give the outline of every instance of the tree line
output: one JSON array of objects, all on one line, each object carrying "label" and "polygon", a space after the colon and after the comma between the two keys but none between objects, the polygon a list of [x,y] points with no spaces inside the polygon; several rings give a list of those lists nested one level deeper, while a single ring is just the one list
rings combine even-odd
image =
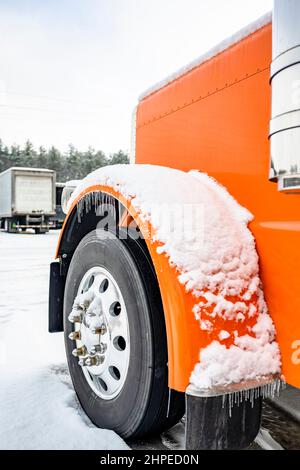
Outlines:
[{"label": "tree line", "polygon": [[68,150],[64,153],[53,146],[47,149],[41,145],[37,150],[29,140],[22,146],[16,145],[6,146],[0,138],[0,172],[14,166],[24,167],[45,168],[55,170],[57,175],[57,181],[66,181],[72,179],[80,179],[84,177],[93,170],[108,165],[123,163],[129,163],[129,157],[127,153],[121,150],[108,156],[102,150],[95,150],[90,146],[86,151],[82,152],[77,149],[72,145],[69,145]]}]

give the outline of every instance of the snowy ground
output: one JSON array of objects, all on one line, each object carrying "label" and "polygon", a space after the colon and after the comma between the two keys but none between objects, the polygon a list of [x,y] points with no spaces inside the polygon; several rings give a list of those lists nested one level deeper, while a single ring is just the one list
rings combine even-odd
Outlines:
[{"label": "snowy ground", "polygon": [[[89,420],[83,412],[78,402],[69,375],[65,357],[63,333],[48,334],[48,299],[49,265],[53,258],[58,237],[58,232],[53,231],[45,235],[25,234],[7,234],[0,231],[0,393],[0,449],[94,449],[98,450],[129,449],[128,445],[112,431],[98,429]],[[184,447],[184,424],[180,423],[171,430],[158,437],[128,443],[131,448],[138,449],[179,449]]]},{"label": "snowy ground", "polygon": [[123,440],[113,432],[96,428],[83,413],[77,401],[67,370],[62,334],[48,334],[47,329],[48,280],[49,264],[53,257],[58,236],[58,232],[51,232],[45,235],[23,234],[8,234],[1,232],[0,237],[0,402],[0,449],[129,449]]}]

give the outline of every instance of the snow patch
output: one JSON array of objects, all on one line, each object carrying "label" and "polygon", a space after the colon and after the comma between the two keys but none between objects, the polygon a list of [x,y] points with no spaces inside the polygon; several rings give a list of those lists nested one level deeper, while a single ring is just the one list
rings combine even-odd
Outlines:
[{"label": "snow patch", "polygon": [[[280,371],[280,365],[278,361],[279,355],[279,349],[277,344],[274,340],[275,331],[270,316],[266,314],[261,314],[258,318],[256,331],[257,335],[255,336],[246,335],[235,338],[234,343],[229,348],[217,341],[214,341],[200,352],[200,362],[195,366],[190,379],[192,385],[198,389],[208,389],[217,388],[246,381],[258,380],[269,375],[277,375]],[[225,339],[224,336],[219,339]]]},{"label": "snow patch", "polygon": [[126,444],[115,432],[95,427],[84,413],[77,399],[68,371],[64,347],[63,333],[48,334],[48,310],[49,268],[58,239],[59,231],[52,231],[46,235],[14,234],[0,233],[0,294],[1,298],[0,319],[0,354],[2,349],[3,354],[0,358],[0,424],[0,449],[7,450],[76,450],[129,449]]},{"label": "snow patch", "polygon": [[32,371],[24,370],[13,376],[7,372],[1,375],[0,398],[2,404],[0,414],[1,420],[0,449],[7,450],[87,450],[128,449],[128,445],[112,431],[96,428],[84,414],[77,399],[65,365],[57,372],[46,367],[37,367]]},{"label": "snow patch", "polygon": [[230,333],[229,332],[225,330],[221,330],[219,334],[219,338],[221,341],[229,338],[230,337]]},{"label": "snow patch", "polygon": [[65,182],[65,187],[69,187],[76,188],[81,181],[82,180],[69,180]]}]

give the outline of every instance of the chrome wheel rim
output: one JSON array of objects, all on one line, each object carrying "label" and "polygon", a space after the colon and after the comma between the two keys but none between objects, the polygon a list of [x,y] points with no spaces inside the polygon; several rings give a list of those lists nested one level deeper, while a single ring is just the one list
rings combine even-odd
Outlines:
[{"label": "chrome wheel rim", "polygon": [[105,267],[95,266],[87,271],[80,282],[72,310],[68,318],[74,327],[69,336],[70,340],[75,342],[74,356],[78,358],[78,366],[81,367],[86,380],[93,391],[101,398],[107,400],[113,399],[121,392],[127,377],[130,353],[130,342],[128,316],[124,300],[120,289],[115,279]]}]

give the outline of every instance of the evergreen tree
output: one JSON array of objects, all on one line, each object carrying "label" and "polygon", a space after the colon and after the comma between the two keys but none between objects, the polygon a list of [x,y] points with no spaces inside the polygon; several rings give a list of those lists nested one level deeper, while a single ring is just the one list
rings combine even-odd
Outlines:
[{"label": "evergreen tree", "polygon": [[24,148],[21,154],[22,156],[21,161],[22,159],[22,166],[27,167],[35,167],[36,165],[37,156],[32,143],[28,140],[27,140],[25,144]]},{"label": "evergreen tree", "polygon": [[81,172],[81,177],[85,174],[87,174],[91,172],[94,168],[93,163],[94,165],[95,154],[95,150],[91,147],[89,147],[87,151],[83,153],[81,160],[81,169],[80,174]]},{"label": "evergreen tree", "polygon": [[9,148],[6,146],[4,146],[2,140],[0,140],[0,171],[3,171],[10,167],[10,159]]},{"label": "evergreen tree", "polygon": [[62,163],[62,159],[60,151],[53,146],[49,149],[47,157],[48,164],[48,168],[56,171],[58,175],[60,174]]},{"label": "evergreen tree", "polygon": [[121,150],[118,151],[118,152],[111,155],[110,156],[109,163],[110,165],[121,164],[128,164],[129,162],[129,155]]},{"label": "evergreen tree", "polygon": [[22,157],[22,153],[21,149],[19,145],[14,144],[10,147],[9,156],[8,167],[15,166],[25,166],[23,163]]},{"label": "evergreen tree", "polygon": [[104,166],[109,165],[109,161],[103,151],[98,151],[95,153],[93,165],[93,170]]},{"label": "evergreen tree", "polygon": [[94,148],[89,147],[87,152],[82,153],[81,175],[79,176],[83,177],[90,173],[91,172],[96,169],[104,166],[108,164],[108,161],[105,155],[102,151],[99,151],[95,152]]},{"label": "evergreen tree", "polygon": [[71,144],[70,143],[67,155],[66,162],[67,174],[70,179],[78,179],[82,178],[81,163],[81,156],[77,149]]},{"label": "evergreen tree", "polygon": [[6,157],[4,153],[4,148],[2,140],[0,138],[0,172],[4,171],[5,167],[5,166],[6,160],[5,162]]},{"label": "evergreen tree", "polygon": [[129,163],[129,158],[127,154],[121,150],[117,153],[111,154],[109,158],[100,150],[96,151],[90,146],[86,152],[80,152],[72,145],[70,145],[67,153],[63,154],[53,146],[47,150],[41,145],[37,152],[32,143],[28,140],[23,147],[15,144],[9,147],[5,146],[0,138],[0,172],[14,166],[25,167],[34,167],[51,169],[56,171],[58,181],[64,181],[72,179],[81,179],[94,170],[103,166],[124,163]]},{"label": "evergreen tree", "polygon": [[40,168],[47,168],[48,166],[48,153],[46,149],[42,146],[40,146],[39,149],[37,159],[39,169]]}]

